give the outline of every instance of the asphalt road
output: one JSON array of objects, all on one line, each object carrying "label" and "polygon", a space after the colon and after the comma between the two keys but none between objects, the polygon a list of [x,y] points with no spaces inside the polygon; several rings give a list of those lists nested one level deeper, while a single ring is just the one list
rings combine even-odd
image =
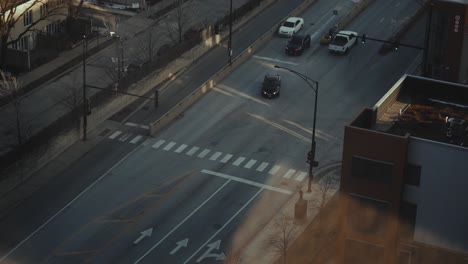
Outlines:
[{"label": "asphalt road", "polygon": [[[235,71],[168,128],[163,130],[154,138],[147,138],[144,130],[124,126],[118,131],[112,131],[103,142],[63,173],[71,177],[59,177],[0,223],[2,238],[1,253],[11,251],[8,260],[14,263],[166,263],[221,263],[221,258],[250,239],[275,213],[305,179],[305,154],[310,147],[314,91],[295,75],[272,68],[276,64],[302,72],[320,83],[317,125],[317,151],[320,168],[340,160],[344,125],[348,124],[364,107],[372,106],[408,68],[419,51],[401,48],[398,52],[383,56],[376,53],[382,44],[369,42],[357,46],[346,56],[330,55],[324,46],[313,53],[309,50],[300,57],[288,57],[282,52],[286,40],[275,37],[251,59]],[[415,1],[402,1],[398,4],[392,1],[378,0],[348,27],[371,37],[384,39],[389,36],[392,25],[390,18],[400,18],[418,7]],[[329,30],[320,23],[334,23],[330,17],[332,1],[319,1],[303,15],[308,24],[303,31],[313,34],[318,30]],[[260,95],[260,84],[265,73],[281,73],[283,83],[280,97],[272,100],[263,99]],[[12,252],[12,248],[34,231],[60,209],[59,214]],[[151,119],[150,111],[142,111],[135,114],[130,122],[140,122]],[[421,35],[409,33],[408,42],[416,45],[423,41]],[[86,190],[83,178],[101,179]],[[64,204],[76,197],[77,189],[85,192],[62,210]],[[144,230],[151,230],[151,236],[145,236]]]}]

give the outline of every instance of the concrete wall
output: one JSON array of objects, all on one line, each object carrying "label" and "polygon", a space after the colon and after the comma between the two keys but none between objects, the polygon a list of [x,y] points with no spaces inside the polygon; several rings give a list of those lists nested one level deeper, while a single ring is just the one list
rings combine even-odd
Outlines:
[{"label": "concrete wall", "polygon": [[399,79],[383,97],[374,105],[374,109],[376,110],[376,120],[378,120],[384,115],[388,108],[392,106],[397,99],[402,89],[403,82],[404,82],[408,75],[404,75]]},{"label": "concrete wall", "polygon": [[461,251],[468,255],[468,200],[466,196],[468,189],[468,149],[463,147],[440,143],[423,139],[410,137],[408,148],[408,161],[409,163],[421,166],[420,187],[405,185],[403,195],[403,199],[412,203],[417,204],[417,211],[414,235],[414,240],[423,243],[456,251]]}]

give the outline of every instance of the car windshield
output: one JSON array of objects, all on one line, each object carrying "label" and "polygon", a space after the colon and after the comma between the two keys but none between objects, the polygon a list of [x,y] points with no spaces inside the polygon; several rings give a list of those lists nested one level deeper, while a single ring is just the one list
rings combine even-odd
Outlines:
[{"label": "car windshield", "polygon": [[298,37],[294,37],[290,39],[289,42],[290,44],[295,45],[301,45],[302,43],[302,39]]},{"label": "car windshield", "polygon": [[287,22],[283,23],[283,26],[286,27],[293,28],[294,27],[294,23],[292,22]]}]

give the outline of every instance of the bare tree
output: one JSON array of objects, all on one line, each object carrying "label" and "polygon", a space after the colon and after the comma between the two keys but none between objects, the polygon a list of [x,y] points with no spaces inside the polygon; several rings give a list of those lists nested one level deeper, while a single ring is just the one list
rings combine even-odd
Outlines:
[{"label": "bare tree", "polygon": [[165,22],[168,33],[168,37],[172,40],[174,44],[180,44],[183,39],[183,34],[190,20],[189,19],[190,15],[188,13],[187,9],[183,6],[185,1],[183,0],[173,0],[174,10],[167,16],[167,20]]},{"label": "bare tree", "polygon": [[283,264],[286,264],[288,250],[295,236],[296,232],[296,227],[293,220],[285,214],[281,213],[274,221],[274,225],[275,233],[269,237],[267,242],[269,246],[273,247],[273,251],[279,256],[281,257]]},{"label": "bare tree", "polygon": [[67,3],[69,14],[69,18],[72,20],[76,19],[82,8],[84,1],[85,0],[65,0],[66,5]]},{"label": "bare tree", "polygon": [[151,63],[156,57],[157,55],[157,51],[156,42],[157,38],[155,30],[155,24],[152,24],[146,31],[144,34],[143,41],[138,42],[138,53],[137,57],[139,60],[141,64],[147,63]]},{"label": "bare tree", "polygon": [[3,127],[6,131],[2,131],[7,134],[14,134],[16,139],[14,145],[20,146],[24,144],[31,135],[31,127],[30,123],[25,120],[25,116],[22,110],[22,98],[23,92],[22,87],[19,80],[15,77],[10,76],[2,71],[0,71],[0,97],[4,97],[9,98],[11,107],[13,114],[7,116],[12,119],[3,120],[5,123]]},{"label": "bare tree", "polygon": [[83,89],[81,85],[79,85],[78,78],[79,73],[75,72],[68,76],[72,81],[67,83],[64,87],[64,93],[59,95],[54,98],[56,102],[72,113],[72,121],[79,123],[80,117],[79,107],[82,102],[82,89]]},{"label": "bare tree", "polygon": [[[61,4],[61,0],[32,0],[28,1],[20,0],[0,0],[0,35],[1,39],[0,44],[1,49],[0,60],[0,67],[5,70],[6,62],[6,55],[8,46],[16,42],[29,32],[34,30],[36,25],[40,22],[53,19],[57,17],[61,17],[65,18],[66,14],[66,5]],[[40,17],[32,16],[32,12],[38,8],[42,9]],[[12,36],[12,29],[21,28],[20,33],[15,36]],[[23,24],[23,18],[25,22],[27,17],[31,19]]]},{"label": "bare tree", "polygon": [[318,199],[313,200],[309,203],[309,207],[311,211],[318,210],[319,232],[322,232],[323,215],[326,204],[330,197],[332,190],[338,186],[339,182],[338,174],[332,173],[327,173],[318,183]]},{"label": "bare tree", "polygon": [[101,19],[105,27],[113,37],[118,37],[119,41],[118,45],[115,45],[115,56],[111,57],[112,66],[106,69],[106,74],[114,83],[118,83],[121,79],[125,71],[124,60],[124,44],[125,36],[119,34],[119,29],[120,21],[119,17],[113,16],[101,16]]}]

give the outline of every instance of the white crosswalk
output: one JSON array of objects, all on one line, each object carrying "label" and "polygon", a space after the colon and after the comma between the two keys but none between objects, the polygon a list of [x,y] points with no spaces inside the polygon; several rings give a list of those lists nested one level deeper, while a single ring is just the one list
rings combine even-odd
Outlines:
[{"label": "white crosswalk", "polygon": [[199,158],[205,158],[211,161],[223,163],[229,163],[234,166],[241,167],[245,169],[251,169],[261,173],[268,173],[269,175],[281,177],[285,179],[293,179],[300,182],[307,178],[308,172],[300,171],[291,168],[281,167],[280,165],[272,164],[266,162],[239,156],[235,157],[233,154],[225,153],[195,146],[190,146],[186,144],[180,144],[176,142],[162,139],[157,140],[149,138],[145,138],[141,135],[134,135],[131,133],[125,133],[121,131],[114,131],[107,139],[116,140],[123,142],[128,142],[131,144],[136,144],[142,141],[142,146],[150,146],[155,149],[161,149],[165,151],[172,151],[177,154],[184,153],[188,156],[195,156]]}]

